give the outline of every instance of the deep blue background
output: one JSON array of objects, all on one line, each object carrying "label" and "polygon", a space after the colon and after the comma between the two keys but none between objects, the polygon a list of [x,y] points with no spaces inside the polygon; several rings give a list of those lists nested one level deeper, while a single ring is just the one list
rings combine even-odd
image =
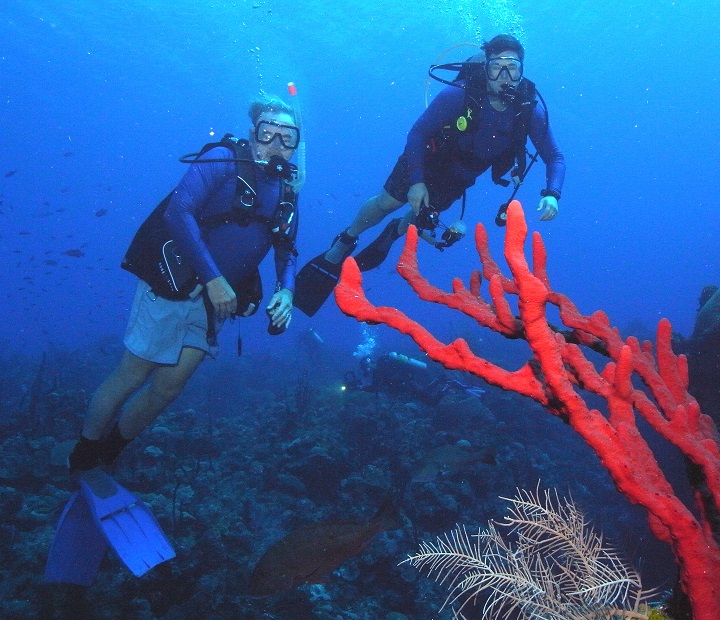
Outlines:
[{"label": "deep blue background", "polygon": [[[447,48],[462,42],[475,43],[511,29],[526,45],[526,75],[536,83],[549,107],[552,125],[566,157],[567,175],[558,219],[539,223],[535,209],[544,183],[542,166],[535,167],[520,193],[531,230],[540,230],[548,248],[550,281],[587,313],[603,308],[625,335],[653,328],[660,318],[668,317],[678,332],[690,334],[701,287],[720,280],[717,162],[720,148],[717,116],[720,12],[716,3],[698,0],[645,0],[617,3],[551,1],[413,2],[274,2],[108,1],[22,2],[6,0],[0,9],[0,253],[1,346],[36,356],[54,345],[111,352],[96,364],[95,374],[120,351],[108,344],[121,342],[135,280],[118,265],[138,225],[185,171],[176,158],[229,131],[242,136],[248,131],[247,100],[261,90],[286,96],[286,82],[297,83],[307,142],[308,181],[301,197],[300,264],[324,250],[367,198],[378,192],[403,147],[408,129],[424,108],[427,69]],[[363,326],[343,316],[331,300],[312,320],[297,312],[289,334],[270,339],[262,313],[241,323],[245,345],[241,362],[233,356],[235,328],[223,331],[224,352],[218,365],[205,364],[202,372],[245,372],[272,362],[272,355],[298,356],[298,335],[310,326],[343,355],[331,370],[339,383],[350,353],[363,339]],[[372,301],[402,307],[445,340],[463,334],[475,349],[496,359],[521,346],[478,331],[464,317],[418,303],[388,263],[364,277]],[[452,276],[466,277],[478,264],[471,235],[443,254],[425,245],[420,252],[422,270],[439,286],[448,287]],[[483,177],[469,193],[466,221],[471,228],[479,220],[488,226],[496,259],[501,264],[503,231],[493,225],[495,211],[508,194]],[[384,350],[395,348],[414,355],[418,352],[409,340],[381,327],[371,329]],[[444,60],[462,60],[474,52],[469,46],[451,52]],[[263,266],[268,291],[273,280],[271,260]],[[448,223],[460,215],[458,205],[445,216]],[[379,230],[366,233],[360,243],[368,243]],[[67,250],[81,250],[83,257],[65,255]]]},{"label": "deep blue background", "polygon": [[[568,294],[585,313],[602,307],[621,329],[636,318],[652,328],[663,315],[683,334],[691,331],[699,288],[718,279],[717,161],[720,143],[717,119],[718,11],[708,2],[652,0],[619,3],[549,2],[398,3],[346,2],[333,8],[323,2],[175,2],[173,6],[157,2],[18,2],[10,0],[0,12],[0,124],[4,149],[0,150],[2,324],[10,345],[41,351],[51,343],[83,345],[123,331],[134,280],[117,266],[138,224],[184,173],[176,158],[226,131],[245,135],[247,99],[261,89],[286,95],[286,82],[297,82],[308,144],[308,182],[302,196],[301,263],[323,250],[366,198],[379,190],[402,148],[407,131],[423,108],[427,66],[449,47],[460,42],[476,43],[512,28],[527,49],[526,75],[535,81],[548,104],[553,126],[568,162],[559,218],[550,223],[538,222],[535,209],[543,179],[542,165],[534,169],[521,193],[531,229],[541,230],[548,247],[550,277],[556,289]],[[422,268],[438,285],[447,286],[452,276],[465,276],[477,263],[470,236],[442,255],[428,246],[421,249]],[[359,342],[361,328],[330,303],[311,321],[297,313],[293,330],[313,326],[328,342],[350,350]],[[415,303],[389,263],[365,278],[373,301],[406,307],[427,322],[436,312]],[[499,262],[503,234],[491,222],[506,193],[483,178],[469,194],[466,221],[488,223]],[[270,345],[260,315],[244,325],[247,352]],[[474,52],[469,46],[450,53],[445,60],[459,60]],[[61,253],[80,248],[86,255],[78,258]],[[457,206],[446,216],[450,221],[460,214]]]}]

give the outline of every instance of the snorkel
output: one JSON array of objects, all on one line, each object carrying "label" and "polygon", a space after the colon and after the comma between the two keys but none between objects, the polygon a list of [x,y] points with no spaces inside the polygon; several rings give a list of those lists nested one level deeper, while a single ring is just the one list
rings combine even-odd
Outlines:
[{"label": "snorkel", "polygon": [[300,130],[300,141],[297,148],[297,174],[295,179],[289,182],[295,192],[299,192],[304,184],[306,177],[306,156],[304,134],[302,123],[300,108],[297,99],[297,89],[295,83],[290,81],[287,85],[288,92],[293,99],[293,109],[295,113],[295,118],[297,125]]}]

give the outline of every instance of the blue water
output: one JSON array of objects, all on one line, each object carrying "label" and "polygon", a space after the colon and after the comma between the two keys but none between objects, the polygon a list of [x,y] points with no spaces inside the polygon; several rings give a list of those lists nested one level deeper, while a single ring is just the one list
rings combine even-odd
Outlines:
[{"label": "blue water", "polygon": [[[661,317],[669,318],[677,332],[691,334],[700,290],[705,284],[720,284],[720,218],[718,214],[720,135],[717,119],[720,12],[716,3],[699,0],[635,0],[605,3],[582,0],[438,2],[213,1],[5,1],[0,9],[0,231],[0,340],[5,352],[27,353],[33,360],[49,349],[98,349],[108,354],[97,363],[89,358],[95,374],[115,361],[134,289],[134,278],[118,266],[139,224],[185,172],[177,158],[228,132],[247,135],[247,100],[261,90],[286,96],[286,83],[296,82],[307,144],[307,182],[301,196],[300,264],[324,250],[367,198],[379,191],[403,147],[408,130],[440,85],[427,82],[427,67],[452,46],[467,43],[443,57],[448,62],[473,55],[473,46],[501,32],[513,32],[526,46],[525,74],[536,83],[549,108],[552,126],[566,159],[567,173],[558,219],[540,223],[536,209],[544,179],[543,165],[534,167],[520,193],[530,228],[541,232],[547,246],[549,279],[555,289],[568,295],[585,314],[602,308],[625,335],[651,332]],[[288,334],[268,337],[263,313],[242,321],[243,359],[234,358],[236,326],[221,333],[222,358],[217,366],[205,363],[201,373],[248,373],[279,356],[297,357],[303,342],[297,336],[312,327],[329,347],[347,356],[324,374],[340,378],[352,351],[370,335],[381,349],[420,355],[411,341],[381,326],[370,330],[343,315],[331,299],[313,319],[296,312]],[[366,291],[374,303],[399,306],[445,340],[462,335],[480,352],[489,341],[497,358],[517,349],[451,312],[419,303],[393,270],[400,244],[381,268],[365,274]],[[421,268],[434,284],[444,287],[479,266],[471,235],[442,254],[425,244],[420,250]],[[496,260],[502,265],[503,231],[492,222],[508,192],[484,177],[468,193],[466,223],[487,225]],[[274,279],[272,260],[263,265],[266,292]],[[458,204],[444,217],[448,223],[460,216]],[[369,242],[377,231],[366,232],[361,243]]]},{"label": "blue water", "polygon": [[[652,328],[660,317],[669,317],[678,332],[690,332],[700,287],[718,280],[719,182],[716,172],[720,141],[715,105],[720,89],[715,72],[720,56],[715,34],[720,20],[712,3],[690,0],[611,3],[561,2],[392,3],[348,2],[331,9],[326,2],[174,2],[10,2],[0,12],[0,123],[4,148],[0,152],[2,320],[12,345],[41,351],[50,344],[83,344],[123,330],[134,280],[117,266],[138,224],[184,173],[176,158],[228,130],[242,136],[247,130],[246,101],[261,89],[285,95],[288,80],[297,83],[308,143],[308,181],[302,196],[301,261],[318,254],[349,221],[364,199],[378,191],[403,147],[407,130],[423,108],[427,66],[448,48],[461,42],[476,43],[510,28],[527,46],[526,75],[535,81],[548,104],[555,133],[566,156],[567,176],[559,217],[552,223],[539,223],[535,210],[543,178],[542,165],[533,170],[519,196],[525,205],[531,229],[541,230],[548,247],[551,282],[587,312],[602,308],[620,328],[636,318]],[[421,251],[422,268],[442,287],[477,264],[470,236],[442,255],[428,246]],[[467,223],[486,222],[499,260],[503,233],[491,221],[507,193],[483,177],[468,195]],[[339,346],[359,337],[360,328],[330,303],[312,320],[296,316],[295,329],[311,325]],[[429,311],[414,303],[388,265],[366,277],[374,301],[406,304],[422,314]],[[260,317],[246,327],[248,346],[270,346]],[[459,61],[474,51],[466,46],[444,57]],[[61,254],[79,248],[82,258]],[[447,217],[459,216],[459,205]]]}]

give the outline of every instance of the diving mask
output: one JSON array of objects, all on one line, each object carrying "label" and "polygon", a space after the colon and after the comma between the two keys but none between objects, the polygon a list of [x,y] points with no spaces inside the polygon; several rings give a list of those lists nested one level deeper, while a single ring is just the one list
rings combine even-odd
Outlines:
[{"label": "diving mask", "polygon": [[516,58],[509,56],[503,56],[487,60],[485,67],[487,78],[492,81],[496,81],[505,73],[508,79],[514,82],[520,81],[523,75],[523,62]]},{"label": "diving mask", "polygon": [[258,143],[265,144],[270,144],[278,137],[283,147],[287,149],[297,149],[300,139],[300,132],[298,127],[293,126],[270,121],[261,120],[255,127],[255,138]]}]

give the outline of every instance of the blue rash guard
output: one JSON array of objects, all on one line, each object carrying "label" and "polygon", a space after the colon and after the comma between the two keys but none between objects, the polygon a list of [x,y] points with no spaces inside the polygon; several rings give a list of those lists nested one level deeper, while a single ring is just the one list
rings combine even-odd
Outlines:
[{"label": "blue rash guard", "polygon": [[[240,282],[253,274],[272,246],[273,236],[267,223],[251,220],[247,226],[230,223],[203,230],[198,226],[198,219],[231,211],[236,192],[237,170],[234,161],[192,164],[176,188],[166,210],[164,218],[182,256],[187,257],[203,285],[221,275],[231,284]],[[282,181],[277,177],[269,177],[261,166],[255,166],[257,199],[254,213],[272,219],[279,203]],[[296,268],[296,258],[290,250],[284,247],[276,247],[274,252],[277,281],[280,287],[294,292]],[[215,147],[202,155],[200,159],[223,159],[235,157],[227,147]],[[291,223],[289,237],[294,241],[297,234],[297,212]]]},{"label": "blue rash guard", "polygon": [[[512,145],[513,110],[509,108],[503,111],[494,109],[486,96],[476,114],[480,115],[475,124],[476,130],[472,133],[459,135],[457,142],[460,152],[451,163],[449,172],[464,182],[467,188],[473,185],[477,176],[486,170],[498,156]],[[440,92],[412,127],[408,135],[405,151],[410,169],[410,185],[425,182],[427,144],[435,136],[445,127],[455,125],[457,118],[465,113],[465,90],[459,87],[449,86]],[[546,122],[547,115],[540,101],[534,108],[529,125],[529,136],[546,166],[546,189],[561,192],[565,174],[565,163],[552,131]]]}]

